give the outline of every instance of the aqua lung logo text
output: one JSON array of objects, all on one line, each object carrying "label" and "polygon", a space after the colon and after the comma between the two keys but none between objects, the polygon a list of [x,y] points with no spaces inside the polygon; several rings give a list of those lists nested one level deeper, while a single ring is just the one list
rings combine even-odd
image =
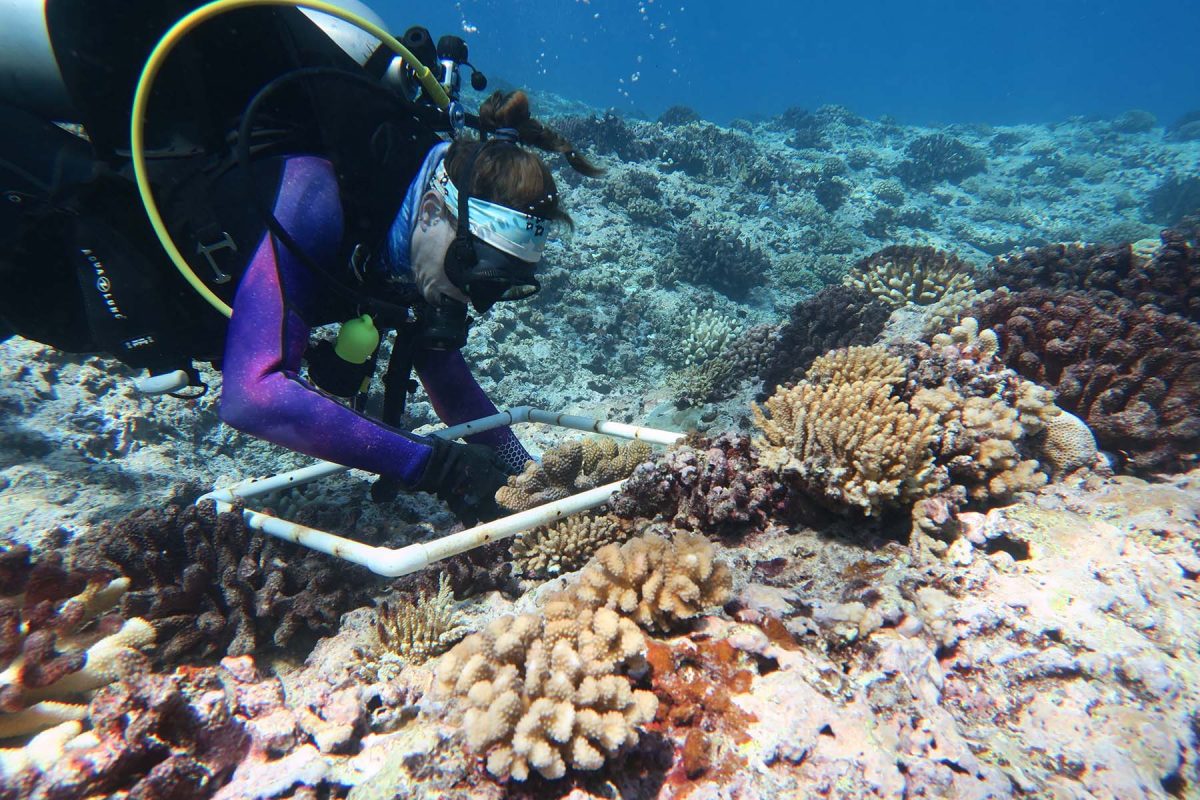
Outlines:
[{"label": "aqua lung logo text", "polygon": [[153,345],[155,343],[155,339],[151,336],[145,336],[128,340],[122,343],[122,347],[128,350],[132,350]]},{"label": "aqua lung logo text", "polygon": [[121,310],[111,292],[112,284],[106,272],[103,262],[97,257],[91,249],[81,248],[81,252],[91,265],[97,277],[96,288],[113,318],[119,320],[126,320],[127,318]]}]

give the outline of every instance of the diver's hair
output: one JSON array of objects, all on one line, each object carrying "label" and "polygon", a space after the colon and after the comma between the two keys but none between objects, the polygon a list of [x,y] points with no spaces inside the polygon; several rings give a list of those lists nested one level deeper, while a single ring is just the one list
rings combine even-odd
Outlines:
[{"label": "diver's hair", "polygon": [[[528,212],[543,218],[574,224],[560,204],[556,184],[549,169],[540,157],[514,144],[490,144],[480,152],[473,167],[469,191],[471,196]],[[575,170],[589,177],[599,176],[604,172],[579,153],[567,139],[531,116],[528,96],[521,90],[508,93],[496,91],[479,108],[480,127],[486,132],[507,128],[516,130],[520,142],[550,152],[561,153]],[[469,157],[485,144],[481,140],[459,138],[453,143],[446,156],[446,169],[452,181],[460,187]]]}]

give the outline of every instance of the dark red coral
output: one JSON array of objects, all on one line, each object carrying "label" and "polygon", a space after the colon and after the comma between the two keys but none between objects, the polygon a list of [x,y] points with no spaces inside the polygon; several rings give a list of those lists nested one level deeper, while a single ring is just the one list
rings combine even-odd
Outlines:
[{"label": "dark red coral", "polygon": [[1085,419],[1103,448],[1123,456],[1127,470],[1142,473],[1183,470],[1193,465],[1200,450],[1200,326],[1185,319],[1102,293],[1033,289],[1014,294],[1001,294],[973,309],[982,326],[993,328],[1001,335],[1003,360],[1022,375],[1055,390],[1057,405]]},{"label": "dark red coral", "polygon": [[1078,243],[1049,245],[993,259],[982,280],[983,285],[992,288],[1004,287],[1013,292],[1034,288],[1047,288],[1067,290],[1101,290],[1111,292],[1140,305],[1151,305],[1164,312],[1182,315],[1200,323],[1200,249],[1196,243],[1197,231],[1182,223],[1177,228],[1163,231],[1161,235],[1161,245],[1150,259],[1138,258],[1130,244],[1103,245]]},{"label": "dark red coral", "polygon": [[244,722],[234,714],[236,702],[223,685],[217,669],[188,669],[167,676],[132,669],[120,680],[100,690],[90,705],[89,716],[97,743],[89,747],[71,749],[45,772],[30,774],[31,790],[26,796],[45,797],[121,796],[146,800],[199,800],[210,796],[227,780],[252,744]]},{"label": "dark red coral", "polygon": [[1118,292],[1122,281],[1128,278],[1136,263],[1130,244],[1109,245],[1077,243],[1052,244],[1039,247],[1029,247],[1018,253],[995,257],[984,271],[978,282],[982,288],[1006,288],[1012,292],[1035,288],[1076,289],[1098,289]]},{"label": "dark red coral", "polygon": [[664,519],[676,527],[711,535],[736,536],[766,525],[775,518],[786,518],[793,512],[790,497],[773,472],[758,465],[747,436],[724,434],[715,439],[696,438],[688,444],[672,449],[653,461],[639,466],[610,504],[614,513],[625,518]]},{"label": "dark red coral", "polygon": [[365,593],[378,582],[359,568],[247,529],[239,513],[216,514],[211,503],[199,506],[179,505],[140,509],[119,522],[108,524],[76,544],[74,562],[115,568],[132,579],[131,591],[121,600],[124,615],[143,617],[154,624],[160,646],[157,653],[165,664],[185,658],[252,653],[272,644],[283,647],[299,635],[319,635],[335,631],[342,613],[366,602]]},{"label": "dark red coral", "polygon": [[831,286],[794,305],[788,322],[780,329],[772,351],[763,367],[763,396],[771,395],[778,386],[798,380],[817,357],[833,349],[873,343],[882,330],[891,312],[864,289],[841,286]]},{"label": "dark red coral", "polygon": [[[15,712],[25,707],[25,690],[48,687],[69,674],[82,669],[86,661],[86,645],[119,627],[120,619],[91,619],[83,603],[73,598],[88,590],[98,590],[109,584],[116,574],[105,570],[66,569],[60,550],[48,550],[34,562],[31,547],[20,545],[0,552],[0,664],[1,671],[19,657],[21,663],[14,680],[0,687],[0,712]],[[63,637],[80,633],[73,641]]]},{"label": "dark red coral", "polygon": [[1195,239],[1197,232],[1177,229],[1162,231],[1161,245],[1150,260],[1135,269],[1120,283],[1120,294],[1139,305],[1152,304],[1164,312],[1180,314],[1195,322],[1200,322],[1200,250]]}]

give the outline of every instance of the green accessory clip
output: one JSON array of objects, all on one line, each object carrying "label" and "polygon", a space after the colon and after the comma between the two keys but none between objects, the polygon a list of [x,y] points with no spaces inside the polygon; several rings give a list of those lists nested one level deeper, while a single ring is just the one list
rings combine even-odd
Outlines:
[{"label": "green accessory clip", "polygon": [[379,346],[380,336],[378,331],[369,315],[364,314],[360,317],[346,321],[341,326],[334,347],[335,354],[344,361],[355,364],[361,364],[367,361]]}]

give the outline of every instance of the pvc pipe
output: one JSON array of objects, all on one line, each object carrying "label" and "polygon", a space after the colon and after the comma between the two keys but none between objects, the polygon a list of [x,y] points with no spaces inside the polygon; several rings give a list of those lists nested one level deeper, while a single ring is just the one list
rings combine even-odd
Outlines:
[{"label": "pvc pipe", "polygon": [[434,435],[454,439],[508,425],[531,422],[551,425],[635,440],[641,440],[654,444],[671,445],[684,438],[686,434],[575,415],[552,412],[527,406],[519,406],[480,419],[437,431]]},{"label": "pvc pipe", "polygon": [[326,461],[320,461],[312,465],[272,476],[245,480],[228,487],[210,492],[197,499],[197,503],[207,500],[213,500],[219,503],[230,504],[236,498],[249,498],[305,484],[342,471],[347,471],[350,467]]},{"label": "pvc pipe", "polygon": [[180,369],[167,373],[139,378],[133,381],[135,389],[142,395],[152,396],[170,393],[188,387],[191,379],[186,371]]},{"label": "pvc pipe", "polygon": [[[256,511],[242,509],[243,516],[249,528],[361,565],[384,577],[398,577],[421,569],[437,561],[601,505],[618,492],[625,481],[618,481],[428,542],[410,545],[398,549],[375,547]],[[512,424],[534,422],[658,444],[674,444],[686,434],[519,406],[487,417],[435,431],[430,435],[454,439]],[[273,476],[244,481],[203,495],[196,502],[214,500],[219,513],[232,510],[235,499],[253,497],[301,485],[350,468],[325,460],[309,466]]]},{"label": "pvc pipe", "polygon": [[[399,577],[422,569],[435,562],[538,526],[552,523],[564,517],[600,506],[619,491],[625,481],[618,481],[427,542],[417,543],[400,548],[388,548],[372,546],[255,511],[244,510],[243,514],[249,527],[271,535],[363,566],[384,577]],[[218,500],[217,507],[220,512],[232,510],[230,503]]]}]

